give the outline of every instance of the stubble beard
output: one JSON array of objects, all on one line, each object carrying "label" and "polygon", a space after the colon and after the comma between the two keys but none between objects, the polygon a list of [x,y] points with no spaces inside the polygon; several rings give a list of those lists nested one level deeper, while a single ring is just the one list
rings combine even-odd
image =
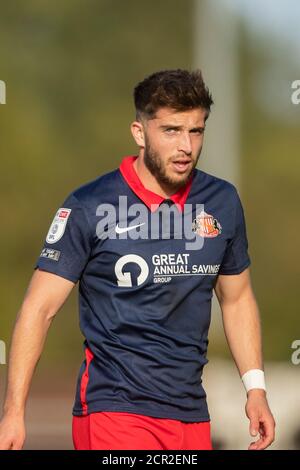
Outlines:
[{"label": "stubble beard", "polygon": [[168,174],[167,168],[168,162],[172,162],[172,158],[169,159],[167,163],[164,163],[157,152],[152,149],[150,143],[146,140],[145,144],[144,153],[144,162],[146,167],[161,185],[168,187],[168,189],[175,191],[186,185],[198,162],[200,156],[200,152],[196,159],[191,168],[190,172],[177,178],[172,178],[172,176]]}]

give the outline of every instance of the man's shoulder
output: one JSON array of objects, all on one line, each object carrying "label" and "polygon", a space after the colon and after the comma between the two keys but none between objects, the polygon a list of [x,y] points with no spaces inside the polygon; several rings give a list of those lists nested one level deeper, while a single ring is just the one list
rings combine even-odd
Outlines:
[{"label": "man's shoulder", "polygon": [[195,181],[197,182],[199,187],[203,189],[208,188],[212,188],[224,194],[229,195],[235,196],[237,193],[237,189],[235,185],[229,181],[215,175],[206,172],[201,169],[196,169]]},{"label": "man's shoulder", "polygon": [[109,172],[103,174],[85,183],[73,190],[70,196],[76,199],[80,203],[84,205],[90,205],[91,202],[98,201],[102,199],[104,195],[107,195],[110,191],[114,194],[116,190],[116,186],[119,182],[119,171],[120,170],[116,169]]}]

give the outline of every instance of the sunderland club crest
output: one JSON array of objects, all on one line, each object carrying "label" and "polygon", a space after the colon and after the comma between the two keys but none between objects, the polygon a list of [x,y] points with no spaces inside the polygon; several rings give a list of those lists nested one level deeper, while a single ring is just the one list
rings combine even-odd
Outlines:
[{"label": "sunderland club crest", "polygon": [[201,213],[197,215],[192,224],[192,231],[198,234],[199,236],[212,238],[217,236],[221,233],[222,229],[221,225],[216,218],[212,215],[206,213],[206,212],[202,211]]}]

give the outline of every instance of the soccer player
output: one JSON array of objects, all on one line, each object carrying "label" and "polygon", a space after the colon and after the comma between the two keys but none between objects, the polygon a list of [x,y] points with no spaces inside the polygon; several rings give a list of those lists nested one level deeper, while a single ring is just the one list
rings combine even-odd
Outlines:
[{"label": "soccer player", "polygon": [[211,309],[211,300],[214,289],[220,303],[227,340],[247,392],[246,413],[250,421],[250,435],[260,437],[249,445],[249,449],[264,449],[274,441],[274,420],[267,403],[263,367],[259,313],[250,280],[248,247],[243,209],[236,189],[231,183],[196,168],[202,147],[206,122],[213,100],[200,72],[177,69],[157,72],[144,79],[134,90],[136,117],[130,128],[139,149],[138,156],[124,156],[119,168],[100,176],[71,193],[56,212],[16,322],[9,360],[8,384],[0,430],[0,449],[22,449],[25,437],[24,410],[34,369],[41,354],[48,329],[75,284],[79,282],[80,327],[84,337],[84,359],[79,372],[73,412],[73,440],[75,449],[211,449],[210,419],[201,378],[206,359]]}]

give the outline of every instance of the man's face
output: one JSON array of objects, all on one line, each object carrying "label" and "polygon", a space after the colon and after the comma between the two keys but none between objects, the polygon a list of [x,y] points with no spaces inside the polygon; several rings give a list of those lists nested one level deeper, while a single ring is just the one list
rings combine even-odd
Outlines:
[{"label": "man's face", "polygon": [[197,164],[201,151],[203,143],[205,124],[206,111],[200,108],[179,112],[169,108],[161,108],[156,113],[155,118],[147,120],[144,124],[145,143],[144,152],[144,162],[146,166],[159,182],[175,190],[185,184]]}]

